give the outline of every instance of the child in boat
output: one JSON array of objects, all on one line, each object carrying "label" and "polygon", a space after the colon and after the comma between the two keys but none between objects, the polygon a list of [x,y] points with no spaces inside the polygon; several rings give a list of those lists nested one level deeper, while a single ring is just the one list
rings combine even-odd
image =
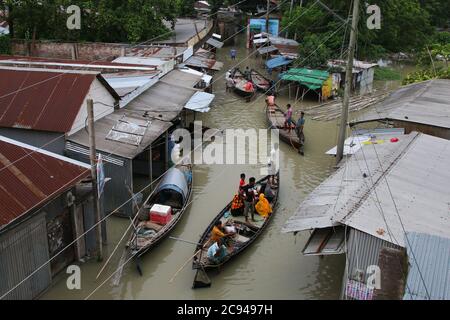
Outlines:
[{"label": "child in boat", "polygon": [[246,185],[246,176],[244,173],[240,175],[241,180],[240,178],[239,190]]},{"label": "child in boat", "polygon": [[288,104],[287,107],[288,109],[286,113],[285,120],[285,130],[287,130],[289,134],[292,128],[293,120],[292,121],[293,114],[293,110],[291,104]]},{"label": "child in boat", "polygon": [[264,194],[260,194],[258,203],[255,206],[255,208],[258,214],[264,218],[267,219],[269,216],[273,211],[273,210],[268,200],[266,199]]}]

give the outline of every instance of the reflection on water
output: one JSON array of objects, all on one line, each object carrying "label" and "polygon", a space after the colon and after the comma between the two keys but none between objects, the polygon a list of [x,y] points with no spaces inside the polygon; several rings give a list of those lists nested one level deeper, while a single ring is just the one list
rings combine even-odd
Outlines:
[{"label": "reflection on water", "polygon": [[[336,145],[338,121],[320,122],[307,119],[305,130],[307,140],[304,157],[300,157],[290,146],[281,142],[281,190],[278,209],[275,217],[267,230],[248,250],[225,267],[220,273],[212,275],[212,288],[193,291],[191,287],[194,275],[190,262],[180,273],[173,283],[168,282],[176,272],[194,254],[194,246],[168,239],[143,257],[141,263],[144,275],[139,277],[133,261],[124,268],[121,284],[114,288],[109,280],[91,297],[97,299],[338,299],[345,261],[344,256],[314,257],[305,257],[300,254],[309,236],[307,232],[296,236],[281,234],[281,228],[309,193],[333,172],[334,159],[326,156],[325,152]],[[259,167],[251,165],[213,166],[195,166],[194,179],[194,200],[188,211],[173,232],[173,236],[197,242],[204,230],[215,216],[231,199],[236,189],[240,173],[246,172],[248,177],[252,176],[259,177]],[[214,90],[217,96],[216,105],[211,112],[200,117],[206,126],[213,128],[267,128],[264,107],[264,98],[252,103],[247,103],[230,93],[225,93],[225,81],[221,79],[214,84]],[[65,274],[59,275],[60,280],[44,295],[44,299],[84,299],[116,270],[122,250],[121,246],[113,260],[99,280],[94,280],[101,266],[95,262],[89,262],[82,266],[82,291],[67,291],[65,284]],[[128,221],[112,217],[108,221],[109,243],[105,256],[115,247],[128,225]],[[218,59],[226,63],[222,73],[232,66],[228,53],[229,48],[224,48],[218,54]],[[261,68],[262,60],[253,57],[243,62],[241,67]],[[292,103],[286,95],[278,98],[277,103],[281,106]],[[317,103],[311,100],[295,106],[296,111]],[[246,53],[242,36],[239,41],[240,58]]]}]

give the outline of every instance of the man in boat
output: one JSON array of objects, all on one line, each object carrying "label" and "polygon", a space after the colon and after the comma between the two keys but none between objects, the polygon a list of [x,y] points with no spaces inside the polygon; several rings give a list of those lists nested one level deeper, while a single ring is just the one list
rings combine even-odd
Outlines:
[{"label": "man in boat", "polygon": [[234,82],[232,72],[232,70],[228,70],[226,73],[225,77],[226,83],[226,91],[228,92],[234,86]]},{"label": "man in boat", "polygon": [[218,239],[218,240],[214,242],[208,250],[207,255],[210,262],[211,263],[215,265],[218,265],[224,261],[228,254],[226,246],[224,244],[223,239]]},{"label": "man in boat", "polygon": [[246,80],[250,81],[251,79],[251,72],[248,66],[247,66],[244,72],[244,76]]},{"label": "man in boat", "polygon": [[271,110],[275,108],[276,104],[275,103],[275,96],[274,96],[272,91],[271,91],[266,98],[266,103],[267,107],[271,109]]},{"label": "man in boat", "polygon": [[244,210],[244,214],[246,222],[248,222],[249,214],[251,214],[252,220],[252,221],[256,221],[254,219],[254,210],[256,191],[256,180],[253,176],[249,181],[249,184],[247,185],[242,188],[244,192],[244,203],[245,207]]},{"label": "man in boat", "polygon": [[220,220],[216,222],[216,223],[212,230],[211,235],[211,241],[215,242],[216,241],[220,239],[225,239],[223,238],[231,236],[234,234],[228,233],[227,234],[223,227],[223,223]]},{"label": "man in boat", "polygon": [[290,133],[292,128],[292,124],[294,123],[292,119],[293,113],[292,107],[291,104],[288,104],[287,107],[287,111],[285,117],[285,130],[287,130],[289,134]]},{"label": "man in boat", "polygon": [[264,195],[266,199],[270,202],[274,201],[276,189],[278,188],[278,187],[275,176],[271,176],[268,180],[267,184],[264,191]]}]

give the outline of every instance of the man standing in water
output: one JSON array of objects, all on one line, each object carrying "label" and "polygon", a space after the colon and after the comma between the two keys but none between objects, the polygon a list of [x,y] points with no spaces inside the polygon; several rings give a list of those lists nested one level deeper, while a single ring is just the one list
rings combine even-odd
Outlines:
[{"label": "man standing in water", "polygon": [[302,110],[301,115],[301,116],[297,122],[296,127],[296,133],[299,139],[301,145],[300,148],[299,152],[302,156],[304,154],[303,150],[303,146],[305,138],[304,133],[305,117],[305,114]]},{"label": "man standing in water", "polygon": [[236,60],[237,54],[237,50],[234,48],[233,47],[230,51],[230,55],[232,60]]}]

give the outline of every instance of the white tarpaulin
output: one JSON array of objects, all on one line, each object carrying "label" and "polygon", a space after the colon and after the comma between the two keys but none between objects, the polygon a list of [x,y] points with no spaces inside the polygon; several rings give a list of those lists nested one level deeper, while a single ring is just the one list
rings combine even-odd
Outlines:
[{"label": "white tarpaulin", "polygon": [[187,103],[184,108],[197,112],[205,113],[210,111],[210,106],[215,97],[215,95],[204,92],[196,92]]}]

